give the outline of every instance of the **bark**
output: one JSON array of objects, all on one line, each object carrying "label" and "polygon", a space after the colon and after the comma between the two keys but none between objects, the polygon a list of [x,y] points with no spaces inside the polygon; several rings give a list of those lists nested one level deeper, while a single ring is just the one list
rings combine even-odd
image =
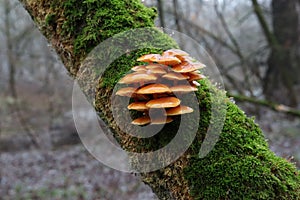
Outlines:
[{"label": "bark", "polygon": [[[188,137],[190,133],[190,125],[199,124],[195,139],[186,152],[171,164],[155,171],[141,173],[142,180],[152,188],[153,192],[161,199],[238,199],[242,198],[247,199],[300,199],[300,180],[299,173],[293,164],[275,155],[270,151],[261,131],[253,119],[249,118],[233,103],[228,98],[223,98],[224,92],[212,86],[208,80],[202,80],[200,89],[196,93],[201,113],[200,122],[190,119],[185,127],[185,133]],[[120,77],[128,71],[132,66],[137,65],[136,58],[146,53],[159,53],[163,50],[177,47],[173,40],[163,33],[153,28],[149,29],[138,41],[143,48],[128,52],[109,65],[103,76],[98,80],[97,72],[90,67],[96,65],[98,60],[105,67],[105,60],[122,49],[111,49],[109,45],[104,50],[104,55],[93,55],[86,60],[86,55],[101,42],[117,33],[139,27],[153,27],[156,13],[153,9],[144,7],[139,1],[103,0],[96,1],[90,0],[83,1],[73,0],[54,1],[46,0],[35,1],[29,0],[20,0],[24,5],[38,26],[58,53],[70,74],[80,82],[81,88],[88,97],[95,92],[96,97],[94,105],[100,116],[104,120],[123,149],[132,152],[144,152],[153,151],[164,146],[175,137],[180,120],[165,126],[159,133],[148,139],[142,139],[129,135],[117,125],[110,109],[113,89]],[[206,156],[199,156],[199,150],[204,139],[209,136],[214,137],[213,130],[209,132],[210,124],[218,124],[221,118],[212,118],[212,113],[222,114],[224,105],[226,113],[225,123],[218,141],[214,149]],[[139,160],[132,156],[132,166],[135,170],[136,164],[146,161],[151,164],[153,160],[158,159],[164,160],[165,156],[173,152],[165,152],[157,157],[149,157]],[[127,34],[128,41],[135,40],[132,35],[136,30]],[[148,37],[153,39],[150,44],[143,40]],[[79,64],[85,59],[81,68]],[[116,45],[120,40],[114,40]],[[128,124],[129,129],[135,130]]]}]

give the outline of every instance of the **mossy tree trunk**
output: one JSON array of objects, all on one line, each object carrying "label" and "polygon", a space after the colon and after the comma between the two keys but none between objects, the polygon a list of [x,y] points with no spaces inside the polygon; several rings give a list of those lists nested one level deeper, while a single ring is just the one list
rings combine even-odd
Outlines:
[{"label": "mossy tree trunk", "polygon": [[[199,149],[210,123],[210,109],[212,102],[219,99],[211,99],[211,91],[217,95],[223,92],[212,87],[208,80],[202,80],[200,89],[196,93],[201,113],[199,126],[196,137],[189,149],[173,163],[166,167],[152,172],[146,172],[141,174],[143,181],[150,186],[160,199],[300,199],[300,180],[299,173],[295,166],[284,159],[277,157],[270,151],[261,131],[252,118],[247,118],[243,112],[233,103],[228,98],[221,102],[226,104],[226,119],[219,139],[213,150],[203,158],[198,156]],[[78,68],[89,52],[101,42],[118,33],[135,28],[146,27],[154,27],[155,9],[145,7],[137,0],[34,0],[20,0],[28,11],[37,25],[56,51],[71,75],[84,82],[97,78],[96,71]],[[128,53],[111,64],[108,70],[97,84],[86,84],[81,88],[86,95],[94,91],[96,95],[95,108],[112,131],[122,147],[130,151],[143,152],[156,148],[162,145],[176,133],[176,126],[166,126],[154,140],[141,140],[128,135],[118,128],[109,108],[111,95],[114,87],[120,76],[126,73],[136,63],[135,59],[145,53],[152,53],[171,48],[177,47],[176,43],[162,32],[153,29],[152,33],[156,36],[154,40],[156,44],[155,48],[151,44],[147,44],[144,49]],[[91,61],[89,65],[96,64]]]}]

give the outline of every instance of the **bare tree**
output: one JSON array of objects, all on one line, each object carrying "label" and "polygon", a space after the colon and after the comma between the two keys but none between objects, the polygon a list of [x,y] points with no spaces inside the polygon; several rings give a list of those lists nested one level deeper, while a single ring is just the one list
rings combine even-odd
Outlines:
[{"label": "bare tree", "polygon": [[273,32],[269,27],[263,14],[259,4],[256,0],[252,0],[254,9],[263,30],[266,38],[271,49],[271,53],[268,60],[268,68],[264,80],[264,92],[267,98],[268,99],[288,105],[296,107],[299,102],[297,95],[298,93],[295,88],[296,84],[299,84],[300,64],[300,56],[299,49],[300,41],[299,20],[300,16],[299,11],[299,1],[295,0],[284,1],[282,0],[273,0],[271,4],[272,10],[272,14],[273,24],[272,22]]}]

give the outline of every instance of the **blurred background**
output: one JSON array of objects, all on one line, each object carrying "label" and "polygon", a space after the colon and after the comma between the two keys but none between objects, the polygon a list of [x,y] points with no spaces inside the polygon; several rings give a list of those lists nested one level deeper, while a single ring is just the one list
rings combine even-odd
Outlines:
[{"label": "blurred background", "polygon": [[[141,182],[137,176],[117,171],[104,166],[90,155],[81,144],[74,126],[72,115],[71,99],[73,83],[61,62],[17,0],[0,0],[0,157],[0,199],[157,199],[149,188]],[[294,0],[182,0],[143,0],[144,5],[157,7],[159,14],[156,25],[181,32],[197,41],[212,57],[221,73],[228,94],[246,113],[250,117],[254,117],[263,130],[272,150],[278,155],[300,166],[300,0]]]}]

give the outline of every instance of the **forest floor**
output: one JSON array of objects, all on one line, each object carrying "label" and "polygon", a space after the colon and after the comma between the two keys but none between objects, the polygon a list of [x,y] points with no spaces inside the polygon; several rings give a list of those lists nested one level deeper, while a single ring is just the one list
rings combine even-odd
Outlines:
[{"label": "forest floor", "polygon": [[[59,200],[72,199],[92,200],[96,199],[107,200],[123,200],[127,199],[134,200],[153,200],[157,199],[149,187],[142,183],[137,175],[118,171],[105,166],[88,153],[82,144],[63,146],[55,150],[30,150],[14,152],[4,152],[0,153],[0,197],[4,200],[33,199]],[[256,120],[264,130],[267,138],[270,144],[271,149],[279,155],[288,158],[293,155],[296,161],[300,160],[300,134],[299,119],[289,120],[277,120],[281,116],[272,114],[268,111],[264,111],[263,117]]]},{"label": "forest floor", "polygon": [[105,166],[91,156],[81,144],[71,146],[67,146],[58,150],[44,151],[31,150],[24,152],[0,153],[0,200],[38,199],[49,200],[74,200],[78,199],[91,200],[101,199],[102,200],[153,200],[157,199],[151,191],[151,189],[140,181],[139,177],[133,174],[118,171]]}]

